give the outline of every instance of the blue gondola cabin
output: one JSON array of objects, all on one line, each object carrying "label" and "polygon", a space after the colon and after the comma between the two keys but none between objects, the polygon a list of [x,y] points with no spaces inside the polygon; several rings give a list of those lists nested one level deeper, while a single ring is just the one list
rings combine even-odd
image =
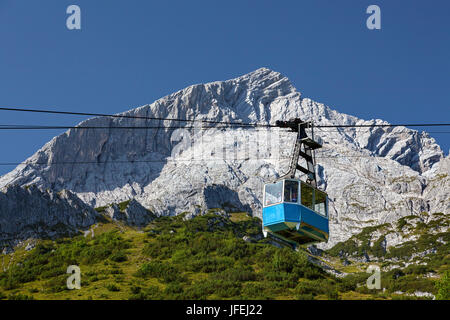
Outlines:
[{"label": "blue gondola cabin", "polygon": [[284,179],[274,183],[266,184],[264,187],[263,210],[262,214],[263,218],[263,230],[265,237],[269,233],[276,238],[287,242],[292,245],[322,242],[328,241],[329,230],[328,219],[328,199],[327,194],[302,181],[293,179]]}]

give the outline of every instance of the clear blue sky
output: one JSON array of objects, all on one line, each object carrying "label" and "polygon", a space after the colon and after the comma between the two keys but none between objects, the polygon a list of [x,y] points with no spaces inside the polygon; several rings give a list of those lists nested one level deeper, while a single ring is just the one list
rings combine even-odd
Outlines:
[{"label": "clear blue sky", "polygon": [[[287,75],[304,96],[329,105],[340,111],[366,119],[379,118],[393,123],[450,122],[450,1],[437,1],[343,1],[306,0],[300,1],[211,1],[168,1],[44,0],[40,1],[0,0],[0,105],[85,112],[116,113],[149,103],[163,96],[192,84],[232,78],[264,66]],[[20,162],[32,154],[59,131],[19,132],[0,132],[1,146],[0,162]],[[15,113],[1,111],[0,124],[75,124],[85,118]],[[82,31],[69,31],[66,27],[66,9],[71,3],[81,6]],[[381,6],[382,30],[366,29],[366,9],[371,3]],[[447,154],[450,147],[450,134],[432,134]],[[0,167],[0,175],[10,171],[12,167]],[[430,128],[429,131],[450,131],[450,128]]]}]

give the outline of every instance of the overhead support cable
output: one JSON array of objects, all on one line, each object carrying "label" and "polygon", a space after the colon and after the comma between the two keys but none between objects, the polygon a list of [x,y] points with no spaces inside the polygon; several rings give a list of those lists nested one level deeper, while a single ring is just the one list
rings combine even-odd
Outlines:
[{"label": "overhead support cable", "polygon": [[101,117],[124,118],[132,119],[151,120],[165,121],[186,122],[198,122],[212,124],[222,124],[234,126],[255,126],[276,127],[275,125],[261,124],[251,123],[231,122],[211,120],[205,119],[189,119],[169,118],[155,117],[139,116],[135,116],[120,114],[89,113],[83,112],[62,111],[48,110],[33,109],[15,108],[10,108],[0,107],[0,111],[14,111],[21,112],[44,113],[51,114],[68,115],[91,116]]},{"label": "overhead support cable", "polygon": [[[9,111],[24,112],[41,113],[67,115],[92,116],[135,119],[150,120],[167,121],[184,122],[196,122],[210,124],[220,124],[229,126],[256,127],[280,127],[275,124],[248,123],[236,122],[220,121],[205,119],[190,119],[168,118],[156,117],[136,116],[121,114],[88,113],[84,112],[61,111],[51,110],[15,108],[0,107],[0,111]],[[315,128],[359,128],[382,127],[396,127],[400,126],[409,127],[420,127],[443,126],[450,126],[450,123],[410,123],[412,124],[403,123],[401,124],[342,124],[320,125],[314,125]]]}]

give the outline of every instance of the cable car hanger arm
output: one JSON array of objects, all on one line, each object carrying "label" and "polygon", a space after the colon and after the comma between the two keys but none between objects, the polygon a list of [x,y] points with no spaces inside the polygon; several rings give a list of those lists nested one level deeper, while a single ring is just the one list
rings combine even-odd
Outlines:
[{"label": "cable car hanger arm", "polygon": [[[294,180],[296,171],[298,170],[308,175],[307,182],[314,187],[317,187],[317,184],[315,172],[315,161],[313,152],[314,150],[322,147],[318,142],[314,141],[313,122],[304,122],[299,118],[295,118],[288,121],[277,121],[276,126],[283,128],[290,128],[293,132],[297,132],[297,136],[295,141],[294,148],[290,163],[289,170],[286,174],[280,177],[280,179],[290,178]],[[307,168],[303,167],[298,164],[300,156],[306,160]],[[306,132],[305,128],[311,128],[312,134],[311,139]],[[301,150],[303,145],[303,151]]]}]

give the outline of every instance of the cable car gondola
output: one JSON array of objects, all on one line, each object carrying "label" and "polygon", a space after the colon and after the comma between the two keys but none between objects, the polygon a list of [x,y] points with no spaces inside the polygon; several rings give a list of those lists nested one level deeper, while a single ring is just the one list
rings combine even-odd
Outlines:
[{"label": "cable car gondola", "polygon": [[[263,232],[265,237],[269,236],[276,241],[294,248],[301,244],[309,244],[328,241],[329,232],[328,215],[328,198],[326,193],[318,189],[315,176],[314,149],[321,148],[321,144],[314,140],[313,127],[312,123],[304,122],[297,118],[286,121],[277,121],[275,125],[285,128],[289,128],[298,133],[288,173],[272,183],[264,184],[262,218],[263,216]],[[294,178],[297,170],[307,175],[306,181]],[[307,162],[306,168],[298,164],[300,156]],[[306,128],[310,128],[312,133],[311,138],[306,135]]]}]

